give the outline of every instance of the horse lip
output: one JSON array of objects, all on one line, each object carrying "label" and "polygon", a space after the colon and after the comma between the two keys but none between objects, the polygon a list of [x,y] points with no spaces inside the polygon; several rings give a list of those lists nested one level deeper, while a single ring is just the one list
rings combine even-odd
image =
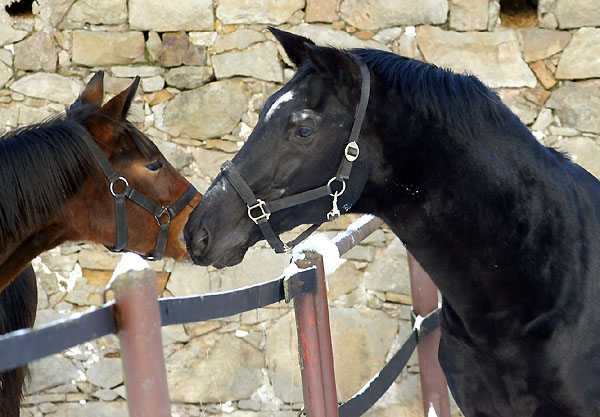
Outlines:
[{"label": "horse lip", "polygon": [[[196,257],[192,256],[192,258],[196,264],[206,266],[210,265],[217,269],[221,269],[234,266],[239,264],[242,262],[249,247],[244,244],[238,246],[233,248],[226,253],[221,253],[218,257],[202,256],[200,260]],[[197,263],[198,260],[202,261]]]}]

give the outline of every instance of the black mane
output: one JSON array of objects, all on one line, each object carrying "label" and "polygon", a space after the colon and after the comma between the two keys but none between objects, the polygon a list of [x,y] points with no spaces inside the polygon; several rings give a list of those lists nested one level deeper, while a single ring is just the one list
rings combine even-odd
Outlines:
[{"label": "black mane", "polygon": [[507,122],[507,114],[511,114],[507,107],[503,104],[497,94],[484,85],[479,79],[471,75],[456,74],[450,70],[437,67],[433,65],[384,51],[371,49],[353,49],[348,52],[362,61],[376,74],[382,77],[391,88],[399,91],[410,107],[415,111],[423,115],[425,119],[445,123],[449,123],[454,126],[462,126],[471,133],[477,130],[484,125],[482,117],[491,119],[498,123]]},{"label": "black mane", "polygon": [[96,110],[98,106],[80,106],[41,123],[17,129],[0,137],[0,245],[4,245],[11,238],[19,238],[31,228],[39,226],[57,213],[67,199],[75,193],[92,165],[92,156],[81,137],[90,133],[80,124]]}]

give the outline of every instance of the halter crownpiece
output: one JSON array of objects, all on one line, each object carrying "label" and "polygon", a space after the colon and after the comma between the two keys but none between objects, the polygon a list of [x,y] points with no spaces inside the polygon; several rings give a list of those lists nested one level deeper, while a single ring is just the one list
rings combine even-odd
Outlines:
[{"label": "halter crownpiece", "polygon": [[[259,227],[264,237],[276,253],[284,253],[312,234],[321,224],[314,224],[304,231],[296,239],[284,244],[269,223],[270,215],[275,212],[321,198],[328,195],[332,196],[332,209],[327,214],[327,221],[332,221],[339,217],[341,213],[337,204],[338,197],[343,194],[346,189],[345,181],[349,179],[353,163],[358,159],[360,152],[358,140],[363,121],[365,116],[370,94],[370,74],[366,65],[361,61],[353,58],[361,70],[361,97],[355,113],[353,126],[344,152],[344,156],[338,168],[336,175],[329,180],[326,185],[269,202],[258,199],[242,177],[232,161],[226,161],[221,167],[221,171],[233,186],[238,194],[247,206],[249,218]],[[333,191],[330,185],[337,181],[342,184],[339,190]]]},{"label": "halter crownpiece", "polygon": [[[156,246],[153,255],[149,257],[153,260],[161,260],[166,249],[169,228],[172,219],[178,215],[193,198],[197,193],[195,187],[191,184],[183,195],[171,206],[162,206],[155,203],[131,187],[125,177],[120,176],[115,172],[106,156],[93,139],[86,135],[82,135],[84,141],[109,182],[109,191],[115,199],[117,231],[117,241],[115,246],[112,251],[117,252],[122,251],[126,246],[128,237],[127,232],[127,225],[125,199],[129,199],[152,214],[156,219],[159,229]],[[115,184],[120,182],[123,184],[123,191],[119,192],[115,191]],[[162,219],[165,215],[169,218],[164,221]]]}]

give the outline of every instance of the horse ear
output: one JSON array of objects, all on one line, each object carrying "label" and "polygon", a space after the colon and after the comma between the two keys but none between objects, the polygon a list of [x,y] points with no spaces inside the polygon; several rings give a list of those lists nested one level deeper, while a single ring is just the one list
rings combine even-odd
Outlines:
[{"label": "horse ear", "polygon": [[283,31],[269,26],[268,28],[273,34],[282,46],[290,59],[296,66],[298,66],[307,60],[306,45],[314,45],[313,41],[305,37],[288,32]]},{"label": "horse ear", "polygon": [[82,104],[93,104],[99,106],[101,106],[103,100],[104,92],[103,81],[104,73],[101,69],[92,77],[84,89],[81,93],[78,100],[80,100]]},{"label": "horse ear", "polygon": [[139,85],[140,77],[137,75],[132,84],[126,89],[114,97],[98,110],[98,113],[105,115],[118,122],[123,121],[126,117]]},{"label": "horse ear", "polygon": [[316,69],[318,71],[331,78],[337,83],[347,86],[352,86],[355,79],[360,79],[360,70],[355,62],[344,51],[330,47],[323,47],[311,45],[306,45],[306,51],[309,59]]}]

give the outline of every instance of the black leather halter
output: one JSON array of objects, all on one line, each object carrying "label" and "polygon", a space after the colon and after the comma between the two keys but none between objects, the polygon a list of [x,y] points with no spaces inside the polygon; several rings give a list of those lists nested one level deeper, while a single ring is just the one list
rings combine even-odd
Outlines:
[{"label": "black leather halter", "polygon": [[[257,198],[239,172],[231,160],[226,162],[221,166],[221,171],[233,186],[248,208],[248,215],[253,222],[258,225],[264,237],[276,253],[282,253],[292,248],[311,234],[321,225],[315,223],[295,239],[284,244],[268,222],[270,215],[275,212],[321,198],[328,195],[332,196],[332,210],[327,213],[327,221],[333,221],[341,214],[337,204],[338,197],[343,194],[346,188],[345,181],[349,179],[353,163],[359,156],[358,138],[365,115],[370,93],[370,74],[368,69],[362,61],[354,60],[359,65],[362,80],[360,101],[355,113],[353,126],[344,152],[344,156],[338,168],[336,175],[329,180],[326,185],[273,201],[267,202]],[[339,190],[333,191],[331,187],[333,182],[338,182],[342,185]]]},{"label": "black leather halter", "polygon": [[[159,229],[154,254],[148,257],[153,260],[161,260],[166,249],[169,228],[171,221],[193,198],[197,193],[195,187],[191,184],[183,195],[171,206],[161,206],[155,203],[131,187],[130,187],[126,178],[118,175],[112,167],[108,159],[93,139],[83,134],[84,141],[108,180],[110,184],[108,188],[115,199],[117,231],[117,242],[115,247],[110,250],[115,252],[122,251],[125,247],[128,240],[125,198],[128,198],[152,214],[156,219]],[[115,192],[115,186],[118,182],[122,182],[124,187],[122,192]],[[167,217],[166,222],[161,219],[166,215]]]}]

